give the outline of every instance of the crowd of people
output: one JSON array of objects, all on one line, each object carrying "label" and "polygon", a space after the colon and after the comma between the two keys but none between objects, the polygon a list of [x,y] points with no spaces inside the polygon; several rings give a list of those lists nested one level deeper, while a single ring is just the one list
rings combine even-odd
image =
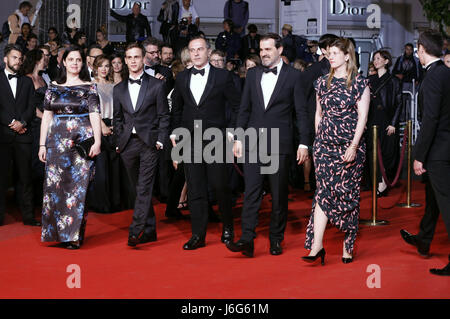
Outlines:
[{"label": "crowd of people", "polygon": [[[281,35],[271,33],[259,36],[256,25],[248,24],[249,10],[247,1],[229,0],[224,5],[224,29],[215,40],[215,50],[199,30],[200,20],[190,0],[165,0],[158,17],[164,42],[151,36],[151,29],[137,2],[128,16],[121,16],[111,11],[113,17],[127,24],[127,45],[123,53],[108,41],[104,28],[97,29],[95,42],[90,45],[83,31],[72,28],[60,36],[55,27],[49,27],[46,44],[40,44],[27,17],[32,5],[25,1],[11,17],[11,28],[3,59],[5,67],[0,73],[0,115],[1,119],[0,142],[2,168],[14,163],[13,180],[24,224],[42,227],[42,241],[62,242],[69,249],[79,249],[83,243],[88,210],[105,213],[134,209],[127,245],[133,246],[158,240],[152,196],[166,204],[165,217],[177,220],[189,218],[183,211],[189,210],[193,235],[182,249],[193,250],[205,246],[207,222],[222,222],[222,241],[229,250],[253,257],[259,209],[264,195],[271,193],[272,209],[269,234],[270,254],[281,255],[288,212],[289,187],[299,187],[299,175],[305,191],[314,191],[311,216],[306,231],[305,248],[311,252],[302,258],[305,262],[326,261],[323,237],[328,221],[344,233],[342,263],[351,263],[358,229],[360,191],[372,174],[366,160],[370,156],[371,126],[378,125],[382,153],[388,178],[394,177],[399,155],[399,124],[404,105],[402,93],[411,83],[420,84],[419,99],[422,127],[416,146],[414,169],[417,176],[427,172],[427,206],[420,233],[415,236],[402,229],[403,240],[417,247],[421,255],[427,255],[440,210],[450,235],[449,170],[449,65],[449,51],[440,34],[433,31],[423,32],[419,37],[417,58],[412,45],[407,44],[403,55],[394,63],[389,50],[375,51],[367,79],[360,74],[354,41],[326,33],[315,42],[292,34],[292,26],[284,24]],[[217,147],[224,149],[230,144],[235,159],[246,158],[255,151],[241,136],[225,134],[227,128],[255,129],[270,136],[258,143],[277,156],[278,170],[265,175],[260,172],[267,164],[258,153],[256,162],[239,163],[196,161],[178,162],[171,157],[172,152],[181,148],[194,158],[208,149],[208,143],[197,145],[174,132],[181,128],[193,132],[199,127],[196,121],[202,121],[202,132],[209,128],[219,128],[224,134],[224,139],[216,138]],[[242,192],[244,196],[242,212],[242,237],[235,242],[232,208]],[[4,220],[9,169],[2,169],[0,179],[0,226]],[[378,173],[378,196],[387,195],[388,182]],[[280,130],[276,150],[270,142],[272,129]],[[34,218],[34,206],[42,206],[42,222]],[[448,267],[433,272],[448,275]],[[212,208],[217,202],[219,214]]]}]

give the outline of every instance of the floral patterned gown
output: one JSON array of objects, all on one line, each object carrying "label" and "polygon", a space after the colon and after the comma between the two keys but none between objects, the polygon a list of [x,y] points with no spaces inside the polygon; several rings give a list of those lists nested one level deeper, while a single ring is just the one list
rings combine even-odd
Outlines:
[{"label": "floral patterned gown", "polygon": [[46,242],[66,242],[83,240],[87,214],[85,203],[87,189],[94,172],[94,161],[87,159],[83,159],[73,147],[76,142],[82,141],[93,136],[93,131],[89,118],[89,113],[94,112],[100,113],[99,99],[96,84],[87,84],[72,86],[60,86],[51,84],[45,93],[44,110],[52,111],[54,115],[48,130],[46,141],[47,153],[45,172],[42,218],[42,228],[41,241]]},{"label": "floral patterned gown", "polygon": [[328,74],[319,78],[314,84],[321,104],[323,115],[319,125],[313,147],[313,152],[317,187],[312,206],[312,212],[306,233],[305,249],[311,249],[314,237],[314,214],[315,204],[319,205],[330,222],[345,233],[345,249],[351,254],[358,229],[360,192],[360,185],[365,157],[365,142],[361,140],[354,162],[345,163],[342,158],[353,139],[358,121],[357,104],[369,82],[364,77],[357,75],[348,90],[345,78],[333,78],[329,89],[327,88]]}]

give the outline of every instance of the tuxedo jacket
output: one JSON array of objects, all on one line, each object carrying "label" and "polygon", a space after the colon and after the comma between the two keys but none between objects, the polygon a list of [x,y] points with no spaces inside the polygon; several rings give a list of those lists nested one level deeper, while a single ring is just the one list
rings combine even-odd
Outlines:
[{"label": "tuxedo jacket", "polygon": [[166,90],[167,96],[173,88],[174,86],[174,82],[172,70],[169,68],[160,64],[158,64],[154,66],[155,75],[159,73],[165,77]]},{"label": "tuxedo jacket", "polygon": [[[14,142],[23,143],[32,143],[31,124],[35,116],[34,95],[34,86],[32,80],[26,76],[19,76],[17,82],[16,99],[14,96],[3,68],[0,71],[0,143],[10,143]],[[25,134],[18,134],[9,127],[13,119],[17,121],[25,121],[27,130]]]},{"label": "tuxedo jacket", "polygon": [[[298,145],[294,145],[293,135],[294,129],[294,113],[295,113],[297,132],[298,130],[300,144],[309,145],[308,135],[312,126],[309,124],[308,109],[300,104],[301,92],[300,81],[301,73],[297,70],[284,63],[283,64],[276,85],[266,108],[261,85],[261,80],[263,73],[263,67],[256,67],[249,70],[246,79],[236,126],[245,130],[248,128],[257,128],[259,138],[266,129],[268,142],[267,151],[272,152],[270,145],[271,138],[270,129],[275,128],[279,128],[279,154],[291,154]],[[256,144],[245,143],[246,151],[253,150]]]},{"label": "tuxedo jacket", "polygon": [[157,141],[161,142],[163,145],[167,145],[168,139],[168,131],[170,118],[165,86],[164,82],[150,76],[144,72],[135,110],[133,107],[128,87],[128,79],[121,82],[114,87],[113,96],[113,107],[114,111],[113,122],[115,142],[120,151],[125,148],[131,136],[133,127],[134,127],[138,136],[150,147],[154,147]]},{"label": "tuxedo jacket", "polygon": [[440,60],[430,65],[425,75],[418,93],[418,106],[422,113],[422,121],[419,135],[416,141],[414,153],[415,159],[423,163],[431,160],[450,161],[450,69]]},{"label": "tuxedo jacket", "polygon": [[[207,82],[198,106],[190,89],[191,73],[191,69],[187,69],[177,75],[175,83],[175,87],[172,99],[173,128],[177,128],[181,127],[193,132],[194,128],[194,120],[201,120],[203,131],[212,127],[221,129],[234,128],[236,123],[236,115],[239,109],[240,96],[235,84],[231,73],[227,70],[215,68],[211,64]],[[227,120],[227,107],[231,108],[231,118]]]},{"label": "tuxedo jacket", "polygon": [[[314,82],[320,77],[329,73],[330,71],[330,65],[329,61],[325,57],[322,60],[313,64],[304,71],[300,79],[300,85],[302,90],[300,93],[300,102],[302,107],[306,107],[308,111],[310,124],[315,122],[316,100],[316,92],[314,88]],[[312,145],[314,138],[314,130],[311,129],[309,139],[307,145]]]}]

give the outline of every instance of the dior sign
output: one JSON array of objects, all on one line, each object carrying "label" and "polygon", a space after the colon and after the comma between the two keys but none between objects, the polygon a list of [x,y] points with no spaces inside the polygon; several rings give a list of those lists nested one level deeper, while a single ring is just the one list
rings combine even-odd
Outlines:
[{"label": "dior sign", "polygon": [[330,0],[330,14],[337,16],[346,16],[355,17],[359,16],[362,17],[368,15],[366,20],[368,28],[381,28],[381,8],[376,4],[370,4],[366,7],[362,6],[353,6],[349,1],[341,0]]}]

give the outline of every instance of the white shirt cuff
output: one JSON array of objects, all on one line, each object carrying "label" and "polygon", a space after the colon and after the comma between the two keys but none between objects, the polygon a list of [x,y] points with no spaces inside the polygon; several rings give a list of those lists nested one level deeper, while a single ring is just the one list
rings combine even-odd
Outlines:
[{"label": "white shirt cuff", "polygon": [[161,147],[162,150],[163,148],[163,144],[161,142],[157,141],[156,143]]},{"label": "white shirt cuff", "polygon": [[170,137],[170,139],[176,139],[176,135],[175,134],[171,134]]},{"label": "white shirt cuff", "polygon": [[304,145],[305,144],[300,144],[298,148],[307,149],[308,149],[308,146]]}]

